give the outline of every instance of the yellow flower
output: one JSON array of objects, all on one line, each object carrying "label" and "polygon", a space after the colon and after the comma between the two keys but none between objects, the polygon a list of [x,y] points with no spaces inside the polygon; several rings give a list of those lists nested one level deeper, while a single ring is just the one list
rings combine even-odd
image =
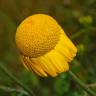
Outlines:
[{"label": "yellow flower", "polygon": [[21,54],[21,60],[26,68],[29,70],[32,70],[39,75],[43,77],[51,76],[54,77],[58,75],[58,74],[66,71],[69,70],[69,66],[68,64],[71,60],[72,62],[73,57],[76,56],[77,49],[76,48],[69,38],[66,35],[63,30],[57,22],[56,20],[55,20],[51,17],[47,15],[43,14],[38,14],[30,16],[23,21],[17,29],[16,36],[16,44]]}]

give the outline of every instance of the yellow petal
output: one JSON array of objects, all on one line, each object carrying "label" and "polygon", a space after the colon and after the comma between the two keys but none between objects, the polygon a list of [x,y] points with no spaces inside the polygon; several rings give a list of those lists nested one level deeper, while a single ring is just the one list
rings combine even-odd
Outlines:
[{"label": "yellow petal", "polygon": [[41,62],[40,66],[44,69],[42,70],[45,70],[47,74],[48,72],[48,74],[53,77],[57,76],[56,70],[49,60],[43,56],[39,58],[38,57],[39,62]]},{"label": "yellow petal", "polygon": [[47,75],[41,67],[40,65],[40,61],[39,63],[36,59],[33,58],[28,59],[32,62],[32,66],[41,74],[43,74],[41,75],[47,77]]},{"label": "yellow petal", "polygon": [[27,63],[26,65],[23,59],[25,58],[24,57],[23,55],[20,55],[20,59],[22,63],[27,70],[29,70],[28,65],[27,67]]},{"label": "yellow petal", "polygon": [[32,67],[32,62],[29,61],[28,57],[24,57],[23,59],[26,65],[30,71],[33,71],[38,74],[38,75],[43,77],[43,75],[39,72],[38,71],[33,65]]},{"label": "yellow petal", "polygon": [[69,68],[69,66],[65,58],[63,57],[65,56],[63,56],[55,50],[51,50],[53,51],[49,53],[46,55],[46,58],[52,61],[52,64],[57,70],[56,69],[57,73],[60,73],[68,70]]}]

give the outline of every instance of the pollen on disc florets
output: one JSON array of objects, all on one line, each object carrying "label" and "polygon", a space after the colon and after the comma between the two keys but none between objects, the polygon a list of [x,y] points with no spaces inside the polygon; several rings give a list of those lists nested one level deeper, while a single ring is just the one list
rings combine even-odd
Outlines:
[{"label": "pollen on disc florets", "polygon": [[60,27],[58,23],[51,17],[47,15],[41,14],[35,14],[37,15],[33,15],[27,18],[21,23],[17,29],[16,36],[16,42],[17,46],[22,54],[26,56],[35,58],[36,57],[41,56],[45,54],[51,50],[54,49],[54,48],[59,40],[60,34]]}]

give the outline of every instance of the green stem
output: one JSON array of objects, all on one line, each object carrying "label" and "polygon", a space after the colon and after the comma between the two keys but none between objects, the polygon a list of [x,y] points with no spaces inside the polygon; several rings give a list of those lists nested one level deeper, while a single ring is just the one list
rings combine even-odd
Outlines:
[{"label": "green stem", "polygon": [[5,86],[4,85],[0,85],[0,89],[6,92],[13,92],[22,93],[24,95],[29,96],[28,92],[27,92],[22,89],[17,89]]},{"label": "green stem", "polygon": [[5,68],[2,64],[0,64],[0,68],[1,68],[4,73],[5,71],[6,76],[7,74],[9,78],[10,76],[10,80],[11,79],[14,81],[26,91],[28,92],[30,96],[35,96],[35,95],[31,90],[27,88],[15,77]]},{"label": "green stem", "polygon": [[88,93],[92,96],[96,96],[96,93],[91,89],[87,87],[86,86],[75,74],[71,71],[69,71],[69,73],[73,78],[75,81],[76,82]]}]

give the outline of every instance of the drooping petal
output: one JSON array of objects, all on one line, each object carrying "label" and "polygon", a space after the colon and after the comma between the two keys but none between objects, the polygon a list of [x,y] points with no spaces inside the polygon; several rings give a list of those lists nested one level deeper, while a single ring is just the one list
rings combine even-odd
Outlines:
[{"label": "drooping petal", "polygon": [[48,74],[53,77],[57,76],[56,70],[49,60],[43,56],[39,58],[38,59],[40,63],[41,61],[41,64],[40,64],[47,74]]}]

